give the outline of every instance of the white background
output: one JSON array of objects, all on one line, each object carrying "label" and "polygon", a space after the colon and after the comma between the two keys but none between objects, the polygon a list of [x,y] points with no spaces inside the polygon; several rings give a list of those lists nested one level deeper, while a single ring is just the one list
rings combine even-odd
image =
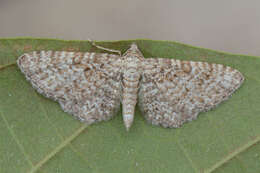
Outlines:
[{"label": "white background", "polygon": [[89,38],[96,40],[118,40],[125,39],[146,38],[160,40],[169,40],[176,41],[196,46],[234,53],[253,55],[260,56],[260,0],[0,0],[0,37],[17,37],[23,36],[53,38],[80,40],[85,40]]}]

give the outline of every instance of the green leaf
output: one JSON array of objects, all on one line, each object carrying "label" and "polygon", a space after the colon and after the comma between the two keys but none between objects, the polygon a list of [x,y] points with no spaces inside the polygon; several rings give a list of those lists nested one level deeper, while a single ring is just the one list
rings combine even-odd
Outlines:
[{"label": "green leaf", "polygon": [[126,132],[122,120],[121,112],[111,121],[95,124],[87,127],[71,116],[63,112],[57,103],[45,98],[37,93],[26,80],[16,65],[16,59],[23,53],[41,49],[103,52],[90,45],[87,41],[68,41],[49,39],[18,38],[20,39],[0,39],[0,173],[25,172],[50,173],[93,172],[99,173],[106,172],[170,172],[196,173],[201,172],[242,172],[260,172],[260,68],[260,58],[242,55],[235,55],[194,47],[173,42],[145,40],[133,40],[109,42],[100,42],[96,44],[109,48],[125,51],[133,41],[137,43],[145,57],[163,57],[223,64],[230,66],[242,72],[245,77],[245,81],[241,88],[228,100],[219,105],[216,109],[201,114],[197,120],[187,123],[179,129],[166,129],[147,124],[141,115],[139,109],[136,110],[135,120],[130,132]]}]

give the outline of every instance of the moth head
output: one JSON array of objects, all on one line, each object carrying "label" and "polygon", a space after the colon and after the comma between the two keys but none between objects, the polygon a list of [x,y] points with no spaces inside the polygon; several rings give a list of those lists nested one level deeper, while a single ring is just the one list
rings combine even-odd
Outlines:
[{"label": "moth head", "polygon": [[143,58],[144,58],[141,52],[138,48],[137,44],[136,43],[132,43],[130,47],[123,55],[123,56],[128,57],[129,56],[133,57],[137,57],[138,59]]},{"label": "moth head", "polygon": [[136,43],[132,43],[130,47],[131,50],[138,50],[138,45],[137,47]]}]

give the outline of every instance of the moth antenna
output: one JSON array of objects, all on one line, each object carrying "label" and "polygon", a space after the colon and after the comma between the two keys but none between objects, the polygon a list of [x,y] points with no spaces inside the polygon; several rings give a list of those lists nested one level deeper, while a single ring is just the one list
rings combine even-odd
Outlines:
[{"label": "moth antenna", "polygon": [[121,51],[113,49],[106,48],[95,44],[95,42],[90,39],[87,40],[91,43],[91,44],[99,49],[101,49],[106,51],[115,53],[119,54],[120,57],[121,55]]}]

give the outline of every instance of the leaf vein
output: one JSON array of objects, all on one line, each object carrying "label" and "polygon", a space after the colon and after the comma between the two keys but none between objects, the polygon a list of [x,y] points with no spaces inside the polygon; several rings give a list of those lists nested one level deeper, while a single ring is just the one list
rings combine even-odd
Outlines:
[{"label": "leaf vein", "polygon": [[15,133],[10,126],[10,125],[7,120],[4,116],[2,112],[0,112],[0,114],[6,125],[8,130],[16,143],[24,156],[27,161],[30,165],[31,166],[33,167],[33,164],[26,152],[23,146],[19,141],[19,140],[15,134]]},{"label": "leaf vein", "polygon": [[72,141],[78,136],[86,129],[87,125],[83,124],[85,125],[83,125],[74,133],[69,137],[66,139],[58,146],[51,152],[39,162],[34,166],[30,172],[30,173],[34,173],[40,168],[54,156],[58,153]]},{"label": "leaf vein", "polygon": [[[64,141],[64,137],[59,133],[59,131],[49,118],[48,113],[47,114],[46,110],[42,104],[42,102],[40,102],[40,106],[43,111],[45,116],[47,120],[51,125],[54,129],[55,131],[62,141]],[[78,154],[81,159],[85,162],[87,163],[88,162],[84,159],[85,158],[81,156],[80,153],[78,153],[76,149],[75,149],[73,145],[69,144],[71,145],[68,144],[73,151],[77,154]],[[35,95],[37,95],[36,93],[35,91]]]},{"label": "leaf vein", "polygon": [[205,170],[205,173],[210,173],[214,171],[221,166],[230,160],[235,157],[239,154],[243,152],[255,144],[259,142],[260,142],[260,135],[258,136],[256,136],[253,140],[246,143],[240,147],[239,147],[230,154],[229,154],[221,160],[216,163],[216,164],[209,168],[210,169]]},{"label": "leaf vein", "polygon": [[179,141],[178,139],[177,142],[177,143],[179,147],[184,154],[184,155],[187,159],[189,162],[191,166],[194,170],[195,172],[199,172],[199,170],[193,162],[191,158],[189,156],[187,152],[184,147],[183,148]]}]

